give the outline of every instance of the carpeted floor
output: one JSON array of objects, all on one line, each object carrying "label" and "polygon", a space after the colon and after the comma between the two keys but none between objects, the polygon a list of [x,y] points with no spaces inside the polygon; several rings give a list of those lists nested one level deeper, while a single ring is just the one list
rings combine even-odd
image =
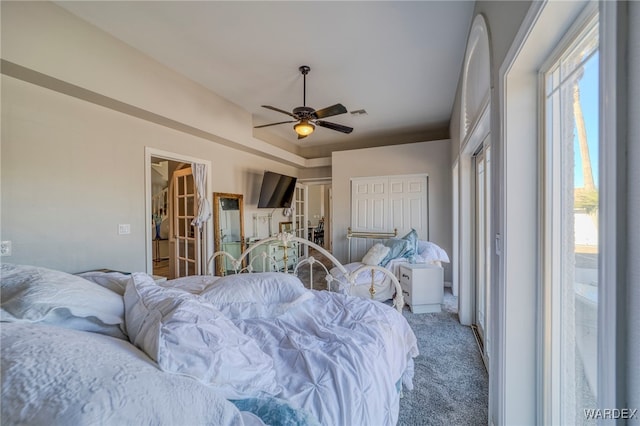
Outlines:
[{"label": "carpeted floor", "polygon": [[460,324],[457,315],[457,299],[451,293],[450,289],[446,288],[442,313],[412,314],[406,306],[403,314],[416,334],[420,354],[415,360],[414,390],[406,392],[400,402],[399,425],[486,425],[488,421],[488,375],[484,366],[471,328]]},{"label": "carpeted floor", "polygon": [[[414,390],[405,392],[400,402],[400,412],[398,425],[409,426],[436,425],[486,425],[488,421],[488,375],[482,361],[472,329],[459,323],[457,312],[457,298],[452,295],[450,288],[446,288],[442,313],[412,314],[406,305],[403,313],[417,337],[420,354],[415,360]],[[325,273],[321,266],[315,265],[313,273],[314,289],[321,290],[326,289]],[[299,270],[299,276],[303,282],[309,283],[309,268],[307,266]],[[309,254],[326,264],[331,264],[325,259],[313,252]]]}]

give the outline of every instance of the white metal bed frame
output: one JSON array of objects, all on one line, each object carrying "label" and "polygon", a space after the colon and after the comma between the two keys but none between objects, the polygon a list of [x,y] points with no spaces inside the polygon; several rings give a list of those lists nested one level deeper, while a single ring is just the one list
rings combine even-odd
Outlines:
[{"label": "white metal bed frame", "polygon": [[[262,270],[271,270],[270,266],[277,264],[275,257],[267,255],[266,251],[262,251],[260,255],[251,257],[252,252],[261,245],[277,241],[281,242],[284,248],[284,265],[288,264],[287,253],[287,247],[294,242],[311,247],[331,261],[347,279],[352,290],[355,285],[356,278],[362,271],[371,270],[371,285],[369,290],[372,300],[375,295],[374,278],[375,271],[380,271],[389,276],[395,287],[396,293],[393,299],[393,305],[401,313],[404,306],[404,298],[400,284],[396,276],[387,269],[379,266],[363,265],[350,273],[346,269],[334,256],[322,247],[311,241],[286,233],[281,233],[276,236],[260,240],[254,243],[240,255],[238,259],[225,251],[217,251],[210,257],[207,263],[207,273],[213,275],[211,266],[218,256],[227,257],[233,268],[233,274],[254,272],[253,265],[257,258],[262,261]],[[309,264],[309,288],[313,290],[313,265],[318,264],[326,272],[327,288],[332,289],[331,283],[336,279],[329,272],[324,264],[312,256],[300,260],[293,268],[293,274],[297,276],[299,267]],[[397,235],[397,229],[394,234],[390,234],[386,238]],[[289,273],[288,268],[285,267],[283,273]]]}]

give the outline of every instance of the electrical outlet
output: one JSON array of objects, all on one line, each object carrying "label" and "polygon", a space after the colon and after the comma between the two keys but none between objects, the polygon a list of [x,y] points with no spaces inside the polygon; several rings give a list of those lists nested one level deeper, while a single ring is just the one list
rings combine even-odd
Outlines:
[{"label": "electrical outlet", "polygon": [[118,227],[118,234],[121,235],[126,235],[130,234],[130,224],[119,224]]},{"label": "electrical outlet", "polygon": [[11,256],[12,254],[12,242],[10,241],[2,241],[0,244],[0,256]]}]

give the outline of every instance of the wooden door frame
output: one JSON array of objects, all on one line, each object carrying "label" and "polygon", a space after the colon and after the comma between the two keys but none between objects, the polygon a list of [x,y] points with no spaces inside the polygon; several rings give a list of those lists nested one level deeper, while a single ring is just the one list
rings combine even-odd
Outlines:
[{"label": "wooden door frame", "polygon": [[[146,218],[151,217],[152,210],[151,199],[151,190],[152,186],[151,177],[151,158],[156,157],[174,161],[189,163],[198,163],[207,165],[207,186],[206,193],[208,198],[212,193],[212,166],[211,161],[182,154],[161,150],[146,146],[145,149],[145,167],[144,171],[145,177],[145,212]],[[213,252],[213,239],[210,231],[212,224],[212,217],[204,223],[203,234],[205,251],[202,255],[200,261],[204,267],[208,258]],[[146,270],[147,274],[152,274],[153,270],[153,256],[152,243],[153,229],[149,226],[145,226]],[[212,199],[208,200],[212,205]],[[147,219],[143,223],[148,223]]]}]

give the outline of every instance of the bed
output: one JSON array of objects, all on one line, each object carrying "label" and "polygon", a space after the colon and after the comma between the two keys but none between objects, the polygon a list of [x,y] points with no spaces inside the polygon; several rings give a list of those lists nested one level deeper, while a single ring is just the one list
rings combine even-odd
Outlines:
[{"label": "bed", "polygon": [[[422,263],[431,264],[442,267],[442,263],[449,263],[450,261],[446,251],[436,244],[432,242],[419,239],[417,232],[414,229],[399,239],[397,231],[377,233],[373,232],[354,232],[349,228],[346,237],[349,242],[348,253],[348,263],[343,266],[346,273],[338,267],[331,268],[329,280],[331,290],[342,293],[381,301],[385,301],[396,297],[397,289],[392,277],[399,277],[399,266],[404,263]],[[353,239],[373,240],[372,244],[360,261],[351,262],[351,256],[352,250],[351,243]]]},{"label": "bed", "polygon": [[157,283],[146,273],[89,272],[77,275],[32,266],[5,264],[0,265],[2,289],[1,317],[2,349],[2,424],[75,424],[207,424],[226,425],[281,424],[364,424],[391,425],[397,423],[401,391],[412,389],[413,358],[418,355],[416,338],[404,317],[392,306],[333,292],[307,289],[294,274],[277,272],[231,274],[222,278],[208,275],[183,278]]}]

